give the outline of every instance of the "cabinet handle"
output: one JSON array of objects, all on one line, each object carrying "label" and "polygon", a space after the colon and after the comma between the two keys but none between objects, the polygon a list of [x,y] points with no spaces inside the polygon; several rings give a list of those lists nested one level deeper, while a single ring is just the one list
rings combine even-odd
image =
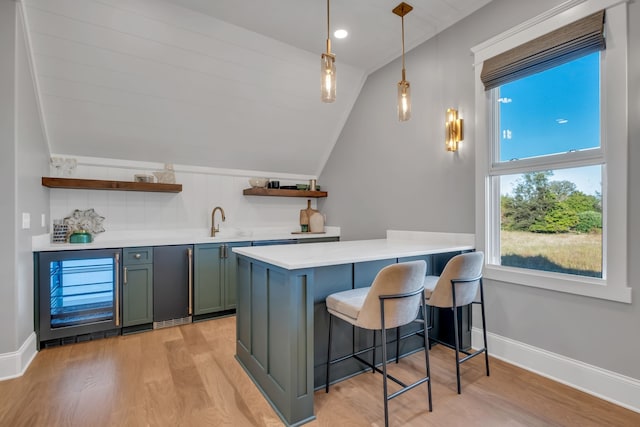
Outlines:
[{"label": "cabinet handle", "polygon": [[190,247],[188,250],[187,248],[188,256],[188,315],[192,315],[192,298],[193,278],[193,270],[192,263],[193,251]]},{"label": "cabinet handle", "polygon": [[140,253],[137,253],[133,256],[137,259],[140,259],[141,258],[141,254]]},{"label": "cabinet handle", "polygon": [[224,259],[225,257],[225,245],[220,245],[219,250],[219,257],[220,259]]},{"label": "cabinet handle", "polygon": [[127,278],[127,267],[124,267],[123,270],[123,285],[126,285],[128,281]]},{"label": "cabinet handle", "polygon": [[225,260],[228,256],[228,247],[225,243],[225,245],[223,245],[224,249],[224,254],[223,258],[225,258]]},{"label": "cabinet handle", "polygon": [[120,326],[120,315],[119,286],[120,262],[120,256],[119,252],[114,254],[115,262],[115,326]]}]

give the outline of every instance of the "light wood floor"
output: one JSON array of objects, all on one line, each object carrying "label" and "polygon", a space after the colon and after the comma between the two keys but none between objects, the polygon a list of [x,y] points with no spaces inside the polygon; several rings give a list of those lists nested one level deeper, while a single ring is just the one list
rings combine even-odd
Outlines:
[{"label": "light wood floor", "polygon": [[[0,426],[281,426],[281,422],[234,358],[235,317],[215,320],[132,335],[48,349],[40,352],[22,378],[0,382]],[[492,375],[485,377],[482,358],[476,358],[463,365],[463,394],[457,395],[455,389],[455,368],[450,350],[437,346],[431,350],[434,412],[427,412],[426,386],[422,386],[390,401],[391,426],[640,426],[640,415],[494,359],[491,363]],[[332,386],[329,395],[320,390],[315,396],[316,420],[307,426],[382,426],[383,420],[381,375],[366,373]],[[414,355],[401,360],[393,369],[397,376],[409,381],[417,370],[423,371],[423,355]]]}]

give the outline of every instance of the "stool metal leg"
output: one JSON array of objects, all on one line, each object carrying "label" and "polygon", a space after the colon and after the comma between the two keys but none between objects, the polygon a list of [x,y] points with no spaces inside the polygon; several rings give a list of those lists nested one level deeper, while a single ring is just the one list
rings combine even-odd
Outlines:
[{"label": "stool metal leg", "polygon": [[483,327],[484,351],[485,355],[486,375],[490,377],[489,362],[488,356],[487,337],[487,330],[485,316],[484,302],[483,287],[483,283],[481,278],[479,282],[480,294],[480,302]]},{"label": "stool metal leg", "polygon": [[400,326],[396,327],[396,364],[400,363],[399,362],[400,344]]},{"label": "stool metal leg", "polygon": [[429,355],[429,345],[428,330],[426,326],[426,314],[427,316],[426,304],[422,303],[421,305],[422,307],[423,317],[425,320],[424,348],[425,354],[426,374],[429,379],[427,382],[429,411],[432,412],[431,382],[430,366]]},{"label": "stool metal leg", "polygon": [[[431,306],[429,306],[429,325],[427,325],[425,320],[425,334],[429,335],[428,334],[430,329],[431,330],[434,326],[435,322],[435,307]],[[428,340],[429,345],[429,349],[431,349],[432,344],[432,340]]]},{"label": "stool metal leg", "polygon": [[380,300],[381,310],[381,329],[382,351],[383,377],[384,406],[385,427],[388,427],[389,423],[388,410],[388,398],[387,375],[387,348],[386,331],[384,317],[384,300]]},{"label": "stool metal leg", "polygon": [[328,393],[329,391],[330,378],[331,352],[332,329],[333,315],[329,313],[329,331],[327,356],[326,369],[326,379],[325,392]]},{"label": "stool metal leg", "polygon": [[372,348],[373,346],[372,357],[372,374],[375,374],[375,370],[376,362],[375,364],[376,356],[376,330],[372,331],[373,335],[373,343]]},{"label": "stool metal leg", "polygon": [[459,348],[460,346],[459,342],[458,327],[458,314],[456,302],[455,289],[455,284],[452,280],[452,300],[453,304],[452,311],[453,309],[454,329],[454,336],[455,350],[456,366],[457,386],[457,390],[458,394],[461,394],[460,365],[459,352],[460,352]]}]

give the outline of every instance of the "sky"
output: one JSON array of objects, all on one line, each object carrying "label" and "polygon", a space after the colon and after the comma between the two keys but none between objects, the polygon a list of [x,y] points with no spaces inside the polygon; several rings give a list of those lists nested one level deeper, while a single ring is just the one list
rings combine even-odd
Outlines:
[{"label": "sky", "polygon": [[[599,147],[600,143],[600,53],[596,52],[554,68],[501,86],[499,99],[500,107],[500,160],[504,161]],[[556,171],[550,180],[569,180],[575,183],[580,191],[591,194],[596,191],[601,192],[601,168],[596,166]],[[502,194],[506,192],[504,185],[511,181],[506,177],[502,180],[503,184]]]}]

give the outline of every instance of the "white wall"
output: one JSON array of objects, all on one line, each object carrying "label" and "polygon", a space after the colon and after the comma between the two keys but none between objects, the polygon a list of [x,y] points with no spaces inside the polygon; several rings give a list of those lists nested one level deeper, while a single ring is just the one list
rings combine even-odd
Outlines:
[{"label": "white wall", "polygon": [[[221,206],[225,210],[226,220],[220,228],[290,227],[293,231],[299,229],[299,210],[307,207],[307,198],[244,196],[242,190],[250,187],[248,181],[250,176],[262,176],[279,180],[282,185],[292,185],[296,183],[306,183],[316,176],[230,170],[174,165],[176,183],[182,184],[182,193],[158,193],[119,191],[51,189],[51,219],[61,219],[70,215],[74,210],[94,208],[97,213],[105,217],[104,225],[105,231],[209,228],[211,224],[211,212],[215,206]],[[150,174],[163,168],[162,164],[87,158],[79,157],[74,177],[81,178],[132,181],[135,174]],[[316,207],[316,200],[312,199],[312,206]]]},{"label": "white wall", "polygon": [[[406,60],[407,76],[412,85],[414,108],[412,121],[399,124],[395,118],[395,83],[399,80],[401,64],[396,61],[370,76],[327,164],[320,177],[332,195],[319,204],[341,227],[343,239],[380,237],[388,228],[469,232],[474,232],[474,149],[474,73],[470,48],[561,3],[561,0],[495,0],[474,14],[408,53]],[[640,3],[632,2],[628,4],[629,14],[629,201],[629,275],[634,292],[634,304],[624,304],[488,280],[485,281],[489,331],[498,336],[636,379],[640,379],[638,328],[640,324],[640,304],[638,296],[640,267],[640,230],[640,170],[631,166],[640,164]],[[446,153],[444,149],[444,113],[447,107],[458,107],[465,122],[465,139],[460,154]]]},{"label": "white wall", "polygon": [[[129,160],[164,162],[231,168],[279,170],[294,173],[317,173],[336,139],[366,76],[363,70],[339,61],[340,95],[330,108],[319,101],[319,62],[324,37],[317,33],[317,49],[306,51],[182,6],[176,1],[140,0],[133,1],[111,0],[21,0],[27,15],[51,150],[57,153]],[[308,2],[306,9],[322,10],[320,2]],[[208,1],[188,2],[206,9]],[[273,25],[268,14],[258,17]],[[276,7],[264,7],[272,13]]]}]

